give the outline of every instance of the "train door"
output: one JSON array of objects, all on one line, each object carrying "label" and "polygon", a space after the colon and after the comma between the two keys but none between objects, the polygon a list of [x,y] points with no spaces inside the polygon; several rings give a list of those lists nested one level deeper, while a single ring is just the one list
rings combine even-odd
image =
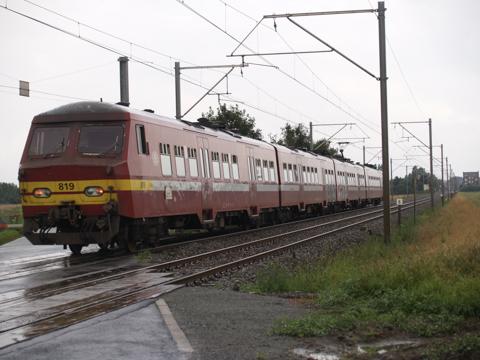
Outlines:
[{"label": "train door", "polygon": [[211,180],[210,158],[209,147],[208,139],[203,137],[197,137],[197,142],[200,154],[199,158],[200,162],[201,184],[202,200],[202,216],[203,220],[212,220],[213,216],[212,202],[213,190],[213,186]]}]

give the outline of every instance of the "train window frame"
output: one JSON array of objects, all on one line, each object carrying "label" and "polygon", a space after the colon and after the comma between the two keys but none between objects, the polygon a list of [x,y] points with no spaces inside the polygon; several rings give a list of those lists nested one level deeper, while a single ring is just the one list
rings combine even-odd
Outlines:
[{"label": "train window frame", "polygon": [[287,164],[288,174],[288,180],[289,182],[293,182],[293,168],[291,163],[289,163]]},{"label": "train window frame", "polygon": [[221,179],[221,174],[220,161],[219,152],[216,152],[212,151],[211,154],[213,177],[215,179]]},{"label": "train window frame", "polygon": [[293,164],[293,169],[294,179],[295,183],[299,183],[299,178],[297,170],[297,165],[295,164]]},{"label": "train window frame", "polygon": [[[57,157],[62,155],[66,151],[70,144],[70,139],[72,128],[65,126],[37,126],[33,131],[28,150],[28,154],[29,158],[34,159],[49,157]],[[61,142],[56,145],[61,145],[61,151],[57,151],[48,153],[39,153],[39,150],[32,154],[32,147],[36,143],[37,151],[39,147],[38,140],[36,141],[35,138],[37,131],[48,129],[52,129],[52,128],[65,130],[66,133]],[[45,135],[43,135],[41,140],[43,148],[45,141]]]},{"label": "train window frame", "polygon": [[191,177],[198,177],[199,175],[198,171],[197,154],[197,149],[195,148],[187,148],[188,165],[190,176]]},{"label": "train window frame", "polygon": [[232,166],[232,178],[235,180],[239,180],[239,168],[238,159],[237,155],[233,154],[231,154]]},{"label": "train window frame", "polygon": [[182,177],[186,177],[186,173],[185,158],[184,146],[178,145],[174,145],[174,154],[175,160],[176,172],[177,176]]},{"label": "train window frame", "polygon": [[262,160],[262,164],[263,176],[265,181],[272,181],[269,178],[269,171],[268,164],[268,160]]},{"label": "train window frame", "polygon": [[145,126],[140,124],[136,124],[135,126],[137,145],[137,151],[139,155],[148,155],[149,153],[148,148],[148,144],[146,140],[146,137]]},{"label": "train window frame", "polygon": [[258,158],[255,158],[255,168],[254,166],[257,181],[263,181],[262,163],[262,160]]},{"label": "train window frame", "polygon": [[203,148],[201,149],[202,155],[202,160],[203,168],[202,166],[203,177],[207,179],[208,178],[210,178],[210,174],[209,157],[208,151],[209,152],[207,148]]},{"label": "train window frame", "polygon": [[224,179],[229,180],[230,178],[230,157],[228,153],[222,153],[221,157],[222,163],[222,167]]},{"label": "train window frame", "polygon": [[172,163],[171,159],[170,144],[163,143],[159,143],[160,156],[160,160],[161,168],[163,176],[172,176],[173,174]]},{"label": "train window frame", "polygon": [[275,166],[274,161],[269,161],[269,169],[270,181],[275,182],[276,182],[275,170]]}]

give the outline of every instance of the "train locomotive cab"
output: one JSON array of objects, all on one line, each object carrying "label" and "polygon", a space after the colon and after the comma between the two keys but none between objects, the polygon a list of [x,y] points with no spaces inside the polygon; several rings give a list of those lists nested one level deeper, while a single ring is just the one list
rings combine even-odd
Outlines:
[{"label": "train locomotive cab", "polygon": [[126,154],[128,142],[128,113],[119,106],[103,103],[83,102],[64,106],[36,116],[33,120],[21,161],[19,172],[19,178],[24,218],[24,234],[34,245],[51,244],[69,245],[74,254],[79,254],[82,247],[92,242],[104,247],[119,233],[120,221],[118,213],[118,193],[114,179],[127,172]]}]

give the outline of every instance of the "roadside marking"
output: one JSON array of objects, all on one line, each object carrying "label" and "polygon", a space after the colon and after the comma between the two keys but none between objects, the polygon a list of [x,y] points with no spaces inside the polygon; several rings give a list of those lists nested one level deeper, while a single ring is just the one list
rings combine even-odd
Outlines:
[{"label": "roadside marking", "polygon": [[167,304],[163,299],[156,300],[156,304],[169,330],[177,345],[178,350],[182,352],[186,352],[190,353],[194,351],[187,338],[184,333],[178,325],[169,308]]}]

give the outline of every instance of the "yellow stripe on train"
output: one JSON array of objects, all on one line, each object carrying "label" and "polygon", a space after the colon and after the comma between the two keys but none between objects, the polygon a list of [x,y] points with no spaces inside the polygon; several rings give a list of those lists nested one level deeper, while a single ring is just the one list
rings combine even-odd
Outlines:
[{"label": "yellow stripe on train", "polygon": [[[59,205],[65,202],[73,202],[84,205],[106,203],[111,200],[117,200],[117,194],[109,194],[109,190],[116,191],[162,191],[171,183],[178,183],[182,184],[181,188],[188,190],[198,190],[201,186],[192,186],[192,184],[199,185],[201,183],[193,182],[185,182],[165,181],[142,179],[96,179],[92,180],[69,180],[57,181],[35,182],[20,182],[20,191],[25,194],[32,194],[35,189],[48,188],[52,193],[50,197],[46,198],[38,198],[31,195],[22,195],[22,206],[48,206]],[[91,197],[87,196],[83,193],[86,188],[93,186],[101,187],[105,192],[102,196],[96,197]]]}]

